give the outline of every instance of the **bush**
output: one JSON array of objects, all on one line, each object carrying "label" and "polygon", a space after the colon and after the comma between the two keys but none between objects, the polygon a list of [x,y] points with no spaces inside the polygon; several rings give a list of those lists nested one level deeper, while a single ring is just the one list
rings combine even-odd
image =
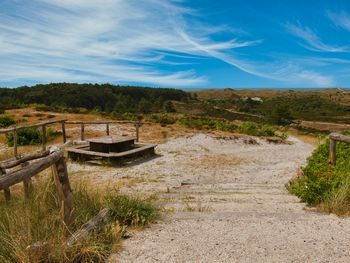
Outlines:
[{"label": "bush", "polygon": [[152,114],[151,116],[150,114],[150,119],[155,122],[161,124],[161,126],[165,126],[169,124],[174,124],[177,120],[176,118],[167,114]]},{"label": "bush", "polygon": [[244,122],[238,127],[237,131],[241,133],[253,136],[264,136],[268,137],[271,136],[276,136],[276,129],[273,127],[269,125],[262,125],[262,126],[258,124],[253,122],[247,121],[248,122]]},{"label": "bush", "polygon": [[157,208],[153,204],[147,200],[143,200],[137,197],[133,197],[124,195],[117,195],[109,197],[109,205],[112,212],[112,217],[119,222],[120,225],[125,226],[123,225],[132,226],[144,226],[153,222],[157,218],[158,214]]},{"label": "bush", "polygon": [[185,126],[191,128],[202,130],[218,130],[234,132],[236,128],[236,125],[226,120],[217,119],[206,117],[197,117],[199,118],[191,117],[184,117],[178,120],[180,124]]},{"label": "bush", "polygon": [[[22,128],[24,129],[19,129],[17,132],[17,144],[20,145],[34,145],[41,144],[42,142],[42,133],[39,129],[35,128]],[[47,130],[47,140],[51,140],[55,138],[59,133],[50,128],[48,129]],[[14,140],[13,133],[8,133],[7,135],[6,133],[7,143],[10,148],[14,145]]]},{"label": "bush", "polygon": [[327,142],[319,146],[308,160],[307,164],[303,169],[303,176],[293,181],[290,186],[289,190],[310,205],[316,205],[329,212],[333,212],[339,214],[350,213],[350,145],[343,143],[337,143],[337,164],[333,166],[328,163],[329,159],[329,140]]},{"label": "bush", "polygon": [[16,123],[16,121],[11,117],[7,115],[0,115],[0,128],[5,128],[10,126]]},{"label": "bush", "polygon": [[259,128],[257,124],[256,123],[247,121],[248,122],[244,122],[238,127],[237,131],[241,133],[250,135],[254,136],[258,136],[259,134]]}]

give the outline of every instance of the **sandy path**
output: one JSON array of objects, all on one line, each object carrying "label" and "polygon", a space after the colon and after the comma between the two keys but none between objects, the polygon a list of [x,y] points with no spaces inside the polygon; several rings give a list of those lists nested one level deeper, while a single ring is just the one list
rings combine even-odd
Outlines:
[{"label": "sandy path", "polygon": [[[149,178],[149,181],[137,185],[132,191],[160,191],[160,196],[169,212],[163,220],[143,231],[133,233],[131,238],[124,241],[124,249],[120,254],[111,256],[111,262],[350,262],[349,244],[350,240],[350,220],[338,218],[333,215],[324,215],[303,210],[304,205],[286,191],[284,185],[298,170],[312,150],[311,146],[292,137],[293,145],[277,145],[258,140],[258,145],[247,144],[240,140],[230,140],[216,139],[206,135],[197,135],[190,138],[178,138],[158,147],[158,152],[163,156],[136,166],[119,169],[113,176],[117,178],[123,176]],[[180,186],[185,179],[190,185]]]}]

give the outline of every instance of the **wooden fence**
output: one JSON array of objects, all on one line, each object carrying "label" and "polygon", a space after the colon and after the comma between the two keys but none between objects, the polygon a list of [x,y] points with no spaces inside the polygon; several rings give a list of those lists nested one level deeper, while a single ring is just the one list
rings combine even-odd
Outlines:
[{"label": "wooden fence", "polygon": [[[0,162],[0,191],[4,189],[4,194],[7,201],[10,201],[11,197],[10,187],[16,184],[23,182],[25,196],[28,197],[32,187],[31,178],[46,169],[52,166],[53,175],[60,203],[61,209],[63,209],[64,222],[68,227],[73,221],[73,196],[69,181],[67,168],[63,152],[58,150],[49,152],[49,150],[44,151],[32,154],[26,155],[20,158],[14,158]],[[13,169],[20,165],[21,169]]]},{"label": "wooden fence", "polygon": [[330,164],[335,165],[336,163],[336,143],[337,141],[342,142],[349,143],[350,145],[350,137],[341,134],[335,133],[331,133],[329,139],[330,137],[330,147],[329,156]]},{"label": "wooden fence", "polygon": [[18,131],[22,129],[31,128],[40,128],[42,131],[42,151],[45,151],[47,147],[47,127],[57,124],[61,124],[61,127],[63,139],[63,143],[67,143],[67,138],[66,125],[80,125],[81,127],[80,137],[81,141],[85,141],[85,127],[88,125],[106,125],[106,135],[109,136],[110,134],[110,125],[115,124],[134,124],[135,128],[135,133],[136,141],[139,142],[140,132],[140,127],[144,124],[139,121],[101,121],[91,122],[73,121],[69,121],[64,119],[62,120],[58,120],[43,122],[37,124],[25,126],[18,126],[11,128],[4,129],[0,129],[0,134],[13,133],[13,142],[14,156],[18,158]]}]

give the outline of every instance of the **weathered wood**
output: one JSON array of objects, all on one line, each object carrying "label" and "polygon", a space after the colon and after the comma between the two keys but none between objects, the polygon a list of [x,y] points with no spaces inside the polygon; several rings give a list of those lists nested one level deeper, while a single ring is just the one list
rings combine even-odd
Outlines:
[{"label": "weathered wood", "polygon": [[53,167],[54,174],[54,178],[58,195],[60,202],[62,208],[64,221],[69,228],[72,224],[74,220],[73,209],[74,209],[73,204],[73,197],[71,188],[69,180],[67,168],[64,156],[57,161]]},{"label": "weathered wood", "polygon": [[136,124],[135,122],[136,132],[136,142],[139,142],[139,134],[140,124],[138,121]]},{"label": "weathered wood", "polygon": [[[7,202],[11,200],[11,193],[9,188],[5,188],[7,189],[4,189],[4,195],[5,199]],[[5,169],[0,168],[0,177],[3,175],[7,174],[6,173]]]},{"label": "weathered wood", "polygon": [[36,159],[42,158],[49,155],[49,150],[45,150],[47,151],[42,151],[31,154],[26,155],[19,158],[13,158],[5,161],[1,161],[0,164],[0,168],[5,169],[9,169],[26,162]]},{"label": "weathered wood", "polygon": [[[31,178],[25,178],[23,181],[24,191],[25,197],[28,198],[29,198],[32,188],[32,185]],[[27,162],[25,162],[21,164],[22,168],[27,166],[30,164]]]},{"label": "weathered wood", "polygon": [[43,158],[40,160],[32,163],[31,165],[24,168],[20,170],[11,172],[4,175],[0,177],[0,190],[3,190],[13,185],[28,179],[40,172],[46,169],[55,163],[62,158],[63,158],[63,153],[59,151],[60,152],[55,152],[48,156]]},{"label": "weathered wood", "polygon": [[344,142],[346,143],[350,143],[350,136],[346,136],[341,134],[335,133],[331,133],[330,135],[330,139],[336,141]]},{"label": "weathered wood", "polygon": [[106,133],[108,137],[110,134],[110,130],[109,123],[107,123],[106,126]]},{"label": "weathered wood", "polygon": [[66,124],[77,124],[75,125],[86,124],[86,125],[93,124],[91,125],[96,124],[96,125],[103,124],[108,124],[106,123],[113,124],[126,124],[131,123],[129,124],[137,123],[134,121],[65,121]]},{"label": "weathered wood", "polygon": [[42,122],[37,124],[24,126],[18,126],[13,128],[1,129],[0,130],[0,134],[3,133],[7,133],[12,132],[16,129],[18,130],[28,128],[36,128],[40,127],[44,125],[48,126],[56,123],[60,123],[66,121],[65,119],[61,120],[58,120]]},{"label": "weathered wood", "polygon": [[106,208],[102,210],[95,216],[85,224],[83,225],[81,229],[72,234],[72,235],[67,241],[67,246],[71,246],[80,241],[81,241],[89,235],[89,233],[96,229],[100,227],[110,219],[110,209]]},{"label": "weathered wood", "polygon": [[66,143],[67,140],[66,135],[65,123],[63,120],[61,123],[62,128],[63,142],[64,143]]},{"label": "weathered wood", "polygon": [[14,156],[16,157],[18,156],[17,141],[17,130],[16,127],[13,131],[13,138],[14,152]]},{"label": "weathered wood", "polygon": [[46,130],[46,125],[42,125],[42,150],[45,151],[46,149],[47,136],[46,138],[47,135]]},{"label": "weathered wood", "polygon": [[85,139],[85,133],[84,135],[85,129],[85,125],[83,122],[81,125],[81,141],[84,141]]},{"label": "weathered wood", "polygon": [[336,140],[332,139],[330,139],[330,164],[335,165],[336,163]]}]

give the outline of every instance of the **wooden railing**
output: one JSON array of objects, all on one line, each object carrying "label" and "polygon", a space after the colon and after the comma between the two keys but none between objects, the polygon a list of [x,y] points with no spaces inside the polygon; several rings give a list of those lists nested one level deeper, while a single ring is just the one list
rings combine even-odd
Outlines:
[{"label": "wooden railing", "polygon": [[[20,158],[14,158],[0,162],[0,191],[4,189],[4,193],[6,201],[11,201],[11,196],[10,187],[16,184],[23,182],[25,196],[28,197],[32,187],[31,178],[51,166],[53,166],[53,175],[61,208],[64,214],[64,221],[68,227],[73,222],[73,197],[69,181],[67,168],[63,152],[57,149],[55,150],[48,151],[50,150],[27,155]],[[13,169],[20,165],[21,165],[21,169]]]},{"label": "wooden railing", "polygon": [[11,128],[4,129],[0,129],[0,134],[13,133],[13,134],[14,156],[17,157],[18,155],[18,133],[17,135],[18,130],[29,128],[40,128],[41,126],[42,134],[42,150],[44,151],[46,150],[47,138],[47,133],[46,131],[48,126],[53,125],[59,123],[61,123],[62,127],[62,131],[64,134],[64,124],[66,120],[56,120],[52,121],[42,122],[37,124],[25,126],[18,126]]},{"label": "wooden railing", "polygon": [[[80,132],[81,137],[81,141],[85,141],[85,126],[88,125],[106,125],[106,135],[109,136],[110,134],[110,125],[113,124],[134,124],[135,128],[135,135],[137,143],[139,140],[139,137],[140,127],[144,124],[139,121],[100,121],[90,122],[84,121],[86,122],[80,121],[66,121],[63,123],[68,124],[81,125],[81,134]],[[65,126],[63,126],[63,138],[64,144],[66,141],[66,137]]]},{"label": "wooden railing", "polygon": [[336,143],[337,141],[342,142],[349,143],[350,145],[350,137],[341,134],[335,133],[331,133],[329,137],[330,139],[330,147],[329,156],[330,164],[335,165],[336,163]]},{"label": "wooden railing", "polygon": [[106,135],[109,136],[110,134],[110,125],[115,124],[134,124],[135,128],[135,133],[136,141],[139,142],[140,132],[140,128],[144,123],[137,121],[98,121],[92,122],[84,121],[70,121],[63,119],[62,120],[58,120],[43,122],[37,124],[25,126],[18,126],[10,128],[4,129],[0,129],[0,134],[13,133],[13,146],[14,156],[18,158],[18,131],[22,129],[31,128],[41,128],[42,132],[42,151],[45,151],[47,147],[47,127],[53,125],[57,124],[61,124],[61,127],[63,139],[63,143],[67,143],[67,136],[66,125],[81,125],[80,139],[85,142],[85,127],[88,125],[106,125]]}]

